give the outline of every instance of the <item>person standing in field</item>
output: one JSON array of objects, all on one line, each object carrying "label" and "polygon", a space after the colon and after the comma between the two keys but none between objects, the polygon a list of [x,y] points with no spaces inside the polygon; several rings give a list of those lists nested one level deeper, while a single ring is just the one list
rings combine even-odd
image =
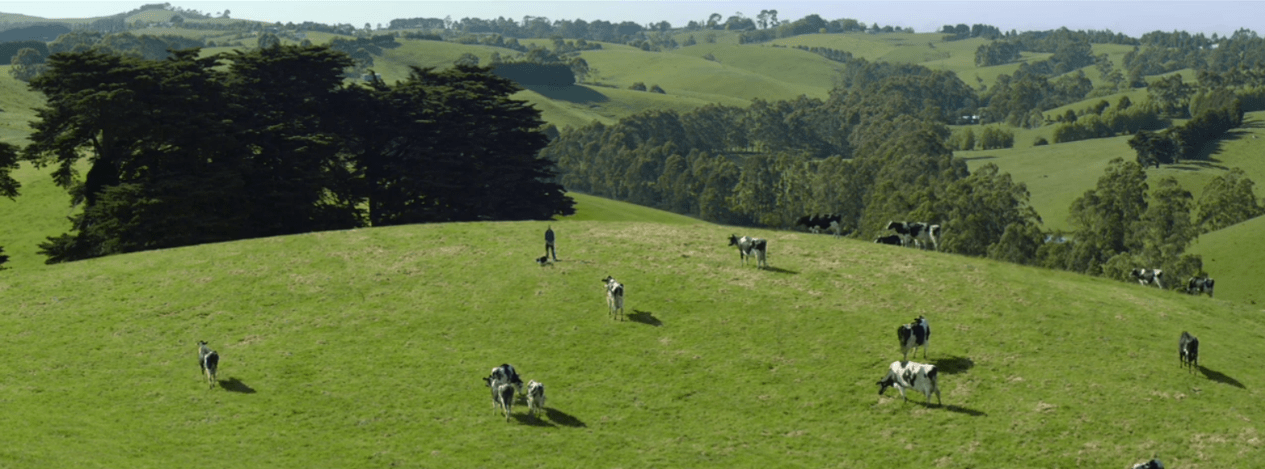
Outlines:
[{"label": "person standing in field", "polygon": [[556,256],[555,239],[555,235],[550,225],[545,232],[545,242],[546,256],[552,255],[554,262],[558,261]]}]

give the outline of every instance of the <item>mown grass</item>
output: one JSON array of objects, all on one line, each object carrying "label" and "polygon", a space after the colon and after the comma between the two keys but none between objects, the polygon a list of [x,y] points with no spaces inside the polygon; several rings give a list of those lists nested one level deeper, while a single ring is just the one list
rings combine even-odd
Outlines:
[{"label": "mown grass", "polygon": [[[9,271],[0,276],[0,337],[6,342],[0,393],[10,425],[0,428],[0,459],[15,466],[240,467],[483,467],[488,466],[757,467],[890,467],[908,461],[911,449],[933,465],[951,467],[1120,467],[1158,453],[1173,467],[1248,467],[1260,459],[1261,375],[1238,365],[1260,357],[1261,315],[1241,306],[1118,282],[808,234],[740,229],[704,224],[558,220],[547,222],[437,224],[310,234],[133,254],[70,264]],[[944,407],[876,395],[876,382],[899,355],[891,329],[919,314],[929,316],[934,332],[928,360],[941,366]],[[549,387],[546,418],[533,420],[518,406],[510,423],[494,413],[480,377],[504,361]],[[733,232],[769,238],[771,270],[743,267],[724,239]],[[609,321],[598,279],[610,274],[626,284],[629,321]],[[208,390],[194,363],[195,340],[206,339],[222,356],[219,388]],[[1194,374],[1179,369],[1173,348],[1182,329],[1201,337],[1204,369]],[[546,225],[558,231],[560,262],[544,268],[533,263]]]}]

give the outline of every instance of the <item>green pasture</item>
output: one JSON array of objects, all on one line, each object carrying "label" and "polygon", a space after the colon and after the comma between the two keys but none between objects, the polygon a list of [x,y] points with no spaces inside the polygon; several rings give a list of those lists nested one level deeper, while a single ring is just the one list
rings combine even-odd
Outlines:
[{"label": "green pasture", "polygon": [[[1240,365],[1260,358],[1262,317],[1255,308],[1116,281],[794,232],[752,230],[706,224],[598,220],[624,218],[582,197],[578,220],[418,225],[299,235],[140,253],[0,273],[0,333],[7,355],[0,363],[0,398],[9,424],[0,428],[0,461],[12,467],[494,467],[876,467],[906,466],[911,454],[938,467],[1122,467],[1157,454],[1172,467],[1250,467],[1261,459],[1262,375]],[[928,405],[921,394],[878,396],[876,382],[900,355],[892,329],[920,314],[928,317],[935,333],[924,361],[939,365],[943,405]],[[520,397],[509,421],[494,412],[483,378],[491,367],[507,362],[548,389],[545,415],[529,418]],[[732,232],[769,238],[771,269],[743,266],[726,239]],[[222,355],[217,386],[210,390],[195,364],[196,340],[206,340]],[[1201,367],[1193,372],[1180,369],[1174,348],[1183,329],[1201,338]],[[626,285],[625,320],[609,319],[600,279],[610,274]],[[546,225],[557,231],[560,262],[541,268],[535,262]]]},{"label": "green pasture", "polygon": [[[1265,283],[1265,277],[1260,266],[1265,264],[1265,250],[1261,249],[1261,237],[1265,230],[1265,217],[1260,217],[1214,232],[1202,235],[1191,248],[1190,253],[1201,255],[1205,272],[1217,281],[1215,285],[1214,297],[1249,305],[1256,310],[1257,314],[1265,313],[1265,292],[1262,288]],[[1186,278],[1172,280],[1184,282]]]}]

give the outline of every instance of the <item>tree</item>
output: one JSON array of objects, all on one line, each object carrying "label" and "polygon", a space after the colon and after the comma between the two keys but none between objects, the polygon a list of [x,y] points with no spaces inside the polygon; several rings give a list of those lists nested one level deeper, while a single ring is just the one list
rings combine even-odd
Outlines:
[{"label": "tree", "polygon": [[184,17],[178,14],[174,14],[169,20],[172,25],[178,27],[182,26],[184,23]]},{"label": "tree", "polygon": [[12,65],[9,73],[16,79],[28,82],[46,70],[45,57],[37,50],[33,48],[24,48],[19,50],[17,54],[11,60]]},{"label": "tree", "polygon": [[1129,146],[1137,153],[1136,162],[1143,167],[1153,165],[1158,168],[1161,163],[1168,164],[1176,163],[1180,149],[1177,143],[1167,133],[1158,133],[1140,129],[1128,142]]},{"label": "tree", "polygon": [[1096,188],[1087,192],[1072,203],[1068,219],[1076,229],[1075,240],[1063,266],[1067,270],[1091,274],[1102,274],[1104,263],[1119,253],[1142,251],[1142,241],[1134,232],[1134,223],[1142,218],[1148,208],[1146,174],[1140,165],[1117,158],[1110,162],[1103,176],[1099,178]]},{"label": "tree", "polygon": [[261,49],[266,49],[280,46],[281,42],[280,38],[274,34],[269,32],[267,32],[260,35],[257,40],[257,47]]},{"label": "tree", "polygon": [[647,91],[647,88],[643,82],[636,82],[629,86],[629,89],[637,91]]},{"label": "tree", "polygon": [[1203,193],[1198,202],[1198,211],[1197,226],[1204,232],[1215,231],[1265,214],[1265,208],[1260,205],[1254,191],[1254,183],[1241,168],[1235,167],[1225,174],[1212,179],[1203,189]]},{"label": "tree", "polygon": [[472,53],[466,52],[453,62],[455,65],[478,66],[480,59]]},{"label": "tree", "polygon": [[15,198],[19,193],[20,183],[11,177],[11,172],[18,168],[19,154],[19,147],[5,142],[0,142],[0,196],[7,197],[11,199]]}]

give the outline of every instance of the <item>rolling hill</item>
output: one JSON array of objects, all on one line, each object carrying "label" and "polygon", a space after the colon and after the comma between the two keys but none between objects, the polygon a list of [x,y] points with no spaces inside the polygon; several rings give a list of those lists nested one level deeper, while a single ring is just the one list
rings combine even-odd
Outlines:
[{"label": "rolling hill", "polygon": [[[1196,298],[1126,283],[802,233],[736,229],[712,224],[621,221],[625,206],[582,199],[579,220],[419,225],[308,234],[140,253],[32,269],[15,269],[0,275],[0,334],[7,352],[0,364],[0,401],[11,424],[0,427],[3,466],[214,467],[475,467],[498,466],[740,467],[905,466],[913,459],[941,467],[1121,467],[1157,454],[1172,467],[1248,467],[1260,460],[1263,377],[1240,365],[1261,358],[1260,310],[1216,299]],[[918,315],[927,315],[934,331],[926,361],[939,365],[944,406],[925,404],[920,394],[903,403],[893,390],[879,397],[875,383],[900,356],[892,329]],[[493,412],[481,376],[505,361],[548,386],[545,418],[529,418],[520,400],[509,423]],[[769,238],[771,270],[742,266],[724,239],[735,231]],[[598,279],[611,274],[626,285],[628,321],[608,320]],[[222,355],[219,386],[209,390],[195,365],[196,340],[207,340]],[[1184,329],[1203,342],[1201,367],[1194,373],[1179,369],[1174,343]],[[544,268],[533,263],[546,224],[558,232],[560,262]]]}]

